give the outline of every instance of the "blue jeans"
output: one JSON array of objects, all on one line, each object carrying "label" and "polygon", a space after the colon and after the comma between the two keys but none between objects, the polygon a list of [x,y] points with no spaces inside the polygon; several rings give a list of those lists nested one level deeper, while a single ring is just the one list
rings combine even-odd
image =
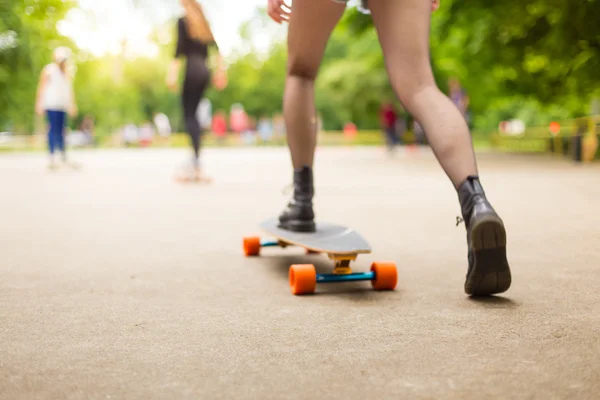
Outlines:
[{"label": "blue jeans", "polygon": [[388,146],[393,146],[397,144],[399,144],[400,141],[398,136],[397,133],[393,127],[386,127],[385,129],[386,141]]},{"label": "blue jeans", "polygon": [[48,135],[48,143],[50,154],[54,154],[54,151],[57,150],[63,153],[65,152],[64,137],[64,130],[66,122],[66,112],[63,111],[47,110],[47,118],[50,125]]}]

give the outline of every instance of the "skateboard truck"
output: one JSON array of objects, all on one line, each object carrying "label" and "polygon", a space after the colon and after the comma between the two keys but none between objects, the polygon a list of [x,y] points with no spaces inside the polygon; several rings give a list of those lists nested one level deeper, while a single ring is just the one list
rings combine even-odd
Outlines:
[{"label": "skateboard truck", "polygon": [[356,260],[356,255],[352,256],[341,256],[329,254],[329,258],[333,260],[335,264],[333,272],[334,275],[347,275],[352,274],[352,270],[350,266],[350,262]]},{"label": "skateboard truck", "polygon": [[329,258],[335,262],[334,269],[332,274],[317,274],[316,278],[318,282],[323,283],[338,282],[361,281],[372,281],[374,278],[374,272],[363,272],[353,273],[350,264],[351,261],[355,261],[357,257],[356,255],[341,255],[329,254]]},{"label": "skateboard truck", "polygon": [[[352,272],[350,265],[351,261],[355,261],[358,254],[339,254],[327,253],[330,259],[334,261],[334,266],[333,273],[329,274],[317,274],[314,265],[310,264],[299,264],[291,265],[289,271],[289,282],[292,293],[296,295],[314,293],[316,288],[316,283],[327,283],[361,281],[371,281],[372,285],[375,290],[394,290],[397,283],[397,270],[394,262],[388,261],[373,262],[369,272]],[[281,240],[264,240],[259,237],[245,237],[243,241],[244,252],[246,256],[258,256],[262,247],[281,247],[283,248],[294,245]],[[308,249],[307,253],[319,253],[312,249]]]}]

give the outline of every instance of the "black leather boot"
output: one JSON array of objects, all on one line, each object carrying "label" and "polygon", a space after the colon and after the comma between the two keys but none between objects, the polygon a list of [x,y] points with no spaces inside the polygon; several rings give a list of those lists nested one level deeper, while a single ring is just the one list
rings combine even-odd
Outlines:
[{"label": "black leather boot", "polygon": [[502,221],[486,198],[478,177],[471,176],[457,189],[463,217],[467,231],[468,253],[468,270],[465,285],[465,292],[470,295],[480,296],[505,292],[511,286],[511,274],[506,254],[506,231]]},{"label": "black leather boot", "polygon": [[292,199],[279,217],[279,228],[300,232],[314,232],[316,229],[314,219],[314,215],[312,203],[312,199],[314,194],[312,168],[306,166],[295,170],[293,179],[294,183],[294,191]]}]

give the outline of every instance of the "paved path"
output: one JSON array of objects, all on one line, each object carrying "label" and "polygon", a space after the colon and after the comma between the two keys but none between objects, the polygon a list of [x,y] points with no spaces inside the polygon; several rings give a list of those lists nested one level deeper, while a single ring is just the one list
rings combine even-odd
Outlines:
[{"label": "paved path", "polygon": [[[287,269],[291,263],[307,261],[299,249],[271,249],[260,259],[243,258],[240,238],[255,231],[258,222],[277,213],[288,199],[281,191],[289,183],[290,171],[284,149],[208,149],[205,161],[216,181],[211,187],[177,185],[172,179],[173,167],[185,157],[182,151],[157,150],[80,152],[74,156],[85,165],[81,172],[48,173],[42,154],[0,155],[0,399],[465,399],[469,398],[594,399],[600,392],[600,165],[582,166],[544,156],[479,155],[485,190],[508,226],[509,256],[513,271],[513,287],[502,297],[474,301],[463,294],[466,257],[464,226],[454,227],[459,208],[455,192],[427,149],[387,159],[382,149],[320,149],[318,154],[316,216],[355,227],[370,240],[375,253],[358,258],[357,269],[367,269],[373,259],[394,259],[399,265],[399,287],[395,293],[374,293],[366,282],[322,287],[318,296],[293,297],[288,290]],[[310,256],[321,270],[328,266],[325,256]]]}]

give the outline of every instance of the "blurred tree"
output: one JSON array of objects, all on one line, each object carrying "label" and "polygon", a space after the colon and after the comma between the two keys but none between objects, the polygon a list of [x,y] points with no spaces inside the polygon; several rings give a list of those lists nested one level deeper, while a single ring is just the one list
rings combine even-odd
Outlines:
[{"label": "blurred tree", "polygon": [[66,45],[74,47],[70,40],[59,35],[56,28],[57,23],[64,18],[65,14],[75,4],[69,0],[23,0],[15,1],[10,0],[0,2],[0,94],[0,129],[9,128],[18,132],[32,132],[35,122],[34,104],[37,83],[41,70],[46,63],[50,62],[52,49],[60,45]]},{"label": "blurred tree", "polygon": [[[168,91],[165,80],[169,63],[172,58],[174,44],[172,38],[175,24],[170,24],[157,27],[151,36],[151,40],[158,49],[158,54],[152,57],[127,57],[123,55],[96,57],[80,52],[78,57],[83,60],[78,63],[77,76],[75,80],[75,88],[80,110],[80,119],[84,115],[92,115],[96,121],[96,126],[101,135],[115,132],[124,125],[130,123],[140,124],[145,121],[151,121],[155,113],[162,112],[168,115],[176,129],[181,121],[179,114],[179,96]],[[115,71],[120,73],[115,77]]]},{"label": "blurred tree", "polygon": [[[433,14],[431,32],[431,49],[435,72],[442,90],[446,88],[446,79],[451,76],[458,77],[471,96],[471,107],[476,116],[477,126],[495,128],[498,118],[513,117],[524,114],[529,123],[539,122],[544,114],[560,117],[589,113],[589,100],[600,93],[600,23],[600,0],[571,1],[567,0],[534,0],[526,2],[491,0],[476,0],[472,1],[444,0],[439,11]],[[350,10],[342,23],[356,36],[373,34],[373,25],[370,16],[362,14],[355,10]],[[521,113],[521,106],[529,109]]]},{"label": "blurred tree", "polygon": [[534,95],[542,102],[547,104],[572,95],[590,98],[592,90],[600,89],[600,4],[600,0],[571,1],[567,0],[532,0],[528,2],[491,0],[477,0],[466,2],[453,0],[449,2],[447,16],[442,30],[446,33],[462,29],[462,40],[466,49],[461,60],[468,66],[485,65],[498,83],[504,86],[507,92]]},{"label": "blurred tree", "polygon": [[[467,2],[444,0],[441,9],[432,17],[431,36],[432,63],[436,80],[444,91],[449,77],[457,77],[470,95],[476,129],[494,130],[500,120],[517,117],[530,124],[544,123],[551,118],[566,118],[588,112],[591,97],[598,94],[600,83],[599,65],[600,39],[600,0],[585,0],[570,3],[566,0],[534,0],[523,3],[514,1],[478,0]],[[165,25],[154,20],[155,30],[151,38],[159,51],[151,57],[106,56],[96,57],[76,48],[77,70],[75,86],[81,116],[89,114],[95,117],[98,131],[109,133],[130,122],[140,123],[160,111],[169,116],[175,129],[182,129],[179,94],[168,92],[164,82],[168,65],[173,55],[176,5],[168,0],[137,0],[141,11],[154,16],[163,5],[173,16]],[[378,112],[381,102],[394,97],[388,81],[383,58],[371,18],[350,8],[333,34],[326,51],[317,83],[317,111],[323,118],[325,129],[341,129],[346,122],[352,121],[361,129],[375,129],[379,127]],[[59,35],[56,26],[74,4],[61,0],[2,0],[0,7],[0,129],[10,127],[22,132],[32,132],[34,120],[33,110],[36,85],[42,66],[50,60],[52,47],[65,44],[75,48],[69,39]],[[263,9],[258,9],[239,30],[241,43],[228,57],[229,86],[223,91],[207,90],[207,97],[213,101],[213,110],[229,110],[232,104],[241,102],[252,117],[281,113],[287,55],[284,37],[286,28],[270,22]],[[270,47],[259,46],[261,35],[273,39]],[[122,79],[114,80],[116,72]]]}]

